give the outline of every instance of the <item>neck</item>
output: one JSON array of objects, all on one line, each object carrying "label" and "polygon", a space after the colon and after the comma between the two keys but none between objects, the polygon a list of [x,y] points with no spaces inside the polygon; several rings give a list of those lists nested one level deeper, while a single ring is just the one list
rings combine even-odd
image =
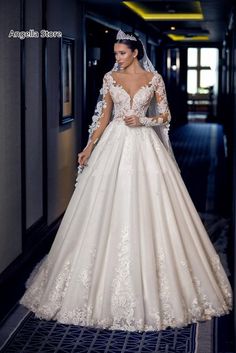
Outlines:
[{"label": "neck", "polygon": [[135,74],[140,73],[144,71],[140,65],[138,60],[136,57],[135,60],[126,68],[122,71],[128,74]]}]

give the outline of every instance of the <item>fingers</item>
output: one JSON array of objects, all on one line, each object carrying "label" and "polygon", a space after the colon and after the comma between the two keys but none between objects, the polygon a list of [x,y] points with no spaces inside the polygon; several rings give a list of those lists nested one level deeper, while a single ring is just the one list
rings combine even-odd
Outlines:
[{"label": "fingers", "polygon": [[78,154],[78,162],[81,166],[85,166],[88,165],[87,162],[87,157],[83,154],[79,153],[81,154]]},{"label": "fingers", "polygon": [[137,124],[136,118],[138,117],[135,116],[125,116],[124,120],[127,125],[130,126],[136,126]]}]

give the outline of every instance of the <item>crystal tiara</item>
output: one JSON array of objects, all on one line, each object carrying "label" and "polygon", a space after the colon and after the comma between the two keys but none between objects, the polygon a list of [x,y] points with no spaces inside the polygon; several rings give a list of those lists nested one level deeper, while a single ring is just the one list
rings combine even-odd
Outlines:
[{"label": "crystal tiara", "polygon": [[124,39],[136,41],[138,40],[132,35],[126,34],[121,30],[119,30],[116,37],[117,40],[122,40]]}]

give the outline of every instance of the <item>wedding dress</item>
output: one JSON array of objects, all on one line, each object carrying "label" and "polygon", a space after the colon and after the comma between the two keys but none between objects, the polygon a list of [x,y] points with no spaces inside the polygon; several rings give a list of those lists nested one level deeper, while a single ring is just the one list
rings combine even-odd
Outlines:
[{"label": "wedding dress", "polygon": [[[27,289],[19,302],[35,313],[37,317],[48,320],[57,320],[62,323],[89,326],[101,328],[135,331],[161,330],[170,327],[181,327],[193,322],[210,319],[214,316],[225,315],[232,307],[232,294],[231,287],[220,261],[189,195],[178,168],[152,126],[155,122],[146,116],[149,103],[155,93],[160,93],[160,104],[164,110],[169,111],[161,76],[155,72],[149,84],[143,85],[132,98],[122,85],[118,84],[110,71],[104,77],[104,92],[114,104],[114,115],[107,125],[110,103],[105,104],[103,116],[99,124],[104,130],[82,173],[78,173],[74,191],[61,223],[50,252],[33,271],[27,283]],[[126,125],[123,118],[130,109],[143,119],[144,125],[132,127]]]}]

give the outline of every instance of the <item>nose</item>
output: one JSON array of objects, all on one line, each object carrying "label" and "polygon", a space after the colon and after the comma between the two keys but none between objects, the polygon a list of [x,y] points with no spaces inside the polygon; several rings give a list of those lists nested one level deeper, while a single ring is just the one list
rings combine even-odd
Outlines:
[{"label": "nose", "polygon": [[120,55],[118,53],[116,57],[117,62],[121,61],[120,60]]}]

